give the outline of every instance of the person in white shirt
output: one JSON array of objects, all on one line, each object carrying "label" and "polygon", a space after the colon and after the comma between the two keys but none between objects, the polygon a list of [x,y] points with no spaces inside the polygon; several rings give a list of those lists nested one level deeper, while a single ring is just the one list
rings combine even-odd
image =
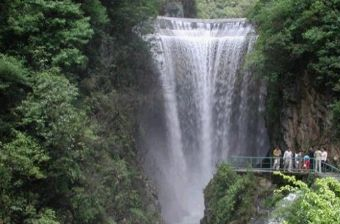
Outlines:
[{"label": "person in white shirt", "polygon": [[315,172],[317,172],[321,173],[321,168],[322,152],[318,149],[314,152],[315,164]]},{"label": "person in white shirt", "polygon": [[302,152],[300,151],[301,152],[296,152],[295,155],[295,169],[299,171],[300,169],[301,171],[302,165]]},{"label": "person in white shirt", "polygon": [[290,148],[287,149],[289,150],[286,150],[283,156],[284,166],[284,170],[288,170],[290,173],[292,170],[292,160],[293,156],[292,152]]},{"label": "person in white shirt", "polygon": [[321,157],[322,165],[322,169],[324,172],[326,168],[325,163],[326,163],[328,154],[326,149],[324,148],[322,148]]}]

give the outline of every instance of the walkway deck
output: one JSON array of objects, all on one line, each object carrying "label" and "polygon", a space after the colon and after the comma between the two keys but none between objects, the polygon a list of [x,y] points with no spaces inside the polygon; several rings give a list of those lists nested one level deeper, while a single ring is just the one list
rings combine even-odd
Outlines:
[{"label": "walkway deck", "polygon": [[[281,165],[279,171],[272,168],[275,157],[251,157],[239,156],[235,156],[230,158],[225,162],[235,169],[236,172],[241,173],[253,172],[254,173],[272,173],[278,171],[292,175],[302,176],[303,175],[308,175],[313,174],[319,177],[334,177],[340,181],[340,169],[330,164],[326,163],[324,165],[321,173],[317,172],[313,169],[292,169],[291,171],[283,170],[283,162],[281,158],[280,163]],[[313,163],[315,168],[315,162],[312,158],[310,163]]]}]

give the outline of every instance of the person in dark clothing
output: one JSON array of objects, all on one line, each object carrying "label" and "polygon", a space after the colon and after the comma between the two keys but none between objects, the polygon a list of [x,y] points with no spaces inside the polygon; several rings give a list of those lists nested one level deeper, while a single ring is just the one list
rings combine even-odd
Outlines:
[{"label": "person in dark clothing", "polygon": [[315,164],[314,159],[314,151],[312,147],[310,147],[308,151],[308,154],[310,158],[310,169],[314,169],[314,162]]}]

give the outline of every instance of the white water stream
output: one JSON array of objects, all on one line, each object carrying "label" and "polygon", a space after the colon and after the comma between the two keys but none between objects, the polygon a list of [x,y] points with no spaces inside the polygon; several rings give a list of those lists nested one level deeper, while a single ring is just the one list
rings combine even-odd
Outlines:
[{"label": "white water stream", "polygon": [[[250,51],[256,39],[253,27],[243,19],[203,20],[159,17],[156,22],[155,45],[155,61],[158,67],[163,101],[163,123],[164,128],[158,130],[156,124],[154,130],[149,129],[149,146],[145,155],[145,167],[148,174],[154,181],[159,190],[159,199],[161,204],[163,216],[167,224],[198,224],[203,216],[204,207],[203,190],[213,175],[216,165],[231,155],[264,155],[268,150],[268,139],[264,121],[264,109],[265,85],[249,72],[242,69],[246,54]],[[157,142],[156,135],[163,131],[164,137],[164,143]]]}]

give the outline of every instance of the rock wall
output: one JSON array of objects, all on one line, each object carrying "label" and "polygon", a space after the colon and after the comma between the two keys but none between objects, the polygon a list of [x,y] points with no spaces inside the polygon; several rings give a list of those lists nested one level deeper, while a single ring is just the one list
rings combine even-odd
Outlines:
[{"label": "rock wall", "polygon": [[184,17],[184,12],[182,3],[177,1],[172,1],[167,3],[166,3],[164,7],[164,16],[171,17]]},{"label": "rock wall", "polygon": [[283,104],[280,117],[282,141],[283,148],[290,147],[294,150],[307,150],[311,147],[316,148],[325,147],[329,152],[329,158],[335,162],[338,162],[339,146],[334,140],[334,135],[332,128],[330,103],[330,99],[323,94],[317,92],[312,86],[313,86],[306,74],[302,79],[298,81],[289,87],[285,87],[283,95]]},{"label": "rock wall", "polygon": [[162,15],[170,17],[178,17],[195,18],[196,16],[196,4],[195,0],[167,0],[162,9],[160,13]]}]

